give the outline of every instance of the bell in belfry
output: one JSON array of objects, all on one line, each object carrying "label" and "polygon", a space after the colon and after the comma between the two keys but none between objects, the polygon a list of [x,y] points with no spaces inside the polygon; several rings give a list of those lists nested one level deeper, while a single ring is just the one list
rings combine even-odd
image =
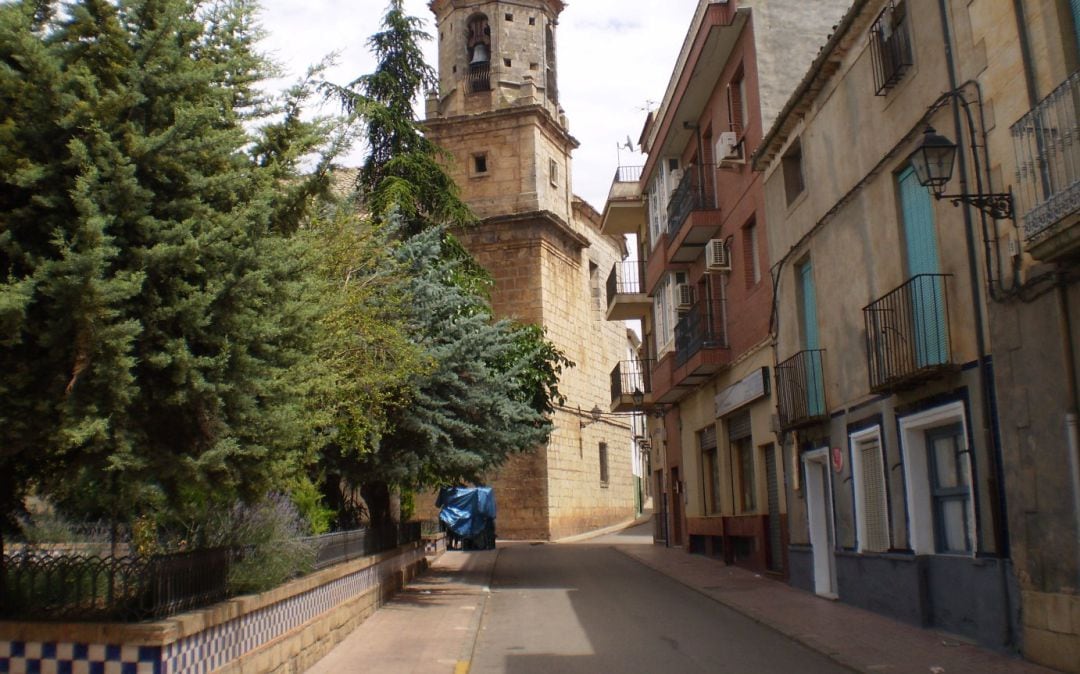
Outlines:
[{"label": "bell in belfry", "polygon": [[488,63],[489,57],[487,46],[482,42],[475,45],[473,52],[473,56],[470,65],[479,65]]}]

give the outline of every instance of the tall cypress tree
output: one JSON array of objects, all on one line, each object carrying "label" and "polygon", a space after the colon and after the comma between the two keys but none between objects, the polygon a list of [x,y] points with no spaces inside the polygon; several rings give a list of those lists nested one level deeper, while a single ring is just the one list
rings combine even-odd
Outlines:
[{"label": "tall cypress tree", "polygon": [[308,375],[311,308],[302,302],[305,277],[294,241],[280,235],[295,214],[274,204],[280,179],[246,153],[253,140],[243,125],[260,113],[255,84],[271,71],[253,47],[257,35],[252,2],[223,0],[210,16],[191,0],[78,0],[62,15],[41,11],[41,3],[23,0],[0,5],[0,405],[0,487],[5,515],[16,509],[28,483],[61,497],[90,487],[94,506],[113,516],[147,505],[251,495],[266,489],[278,461],[307,441],[308,423],[300,403]]}]

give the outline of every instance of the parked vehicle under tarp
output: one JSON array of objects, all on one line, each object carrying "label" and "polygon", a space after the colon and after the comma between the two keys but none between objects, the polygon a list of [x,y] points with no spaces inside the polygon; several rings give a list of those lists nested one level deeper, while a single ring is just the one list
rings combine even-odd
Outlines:
[{"label": "parked vehicle under tarp", "polygon": [[444,487],[440,491],[435,505],[441,508],[439,519],[448,535],[448,547],[452,548],[459,543],[463,549],[481,550],[495,548],[495,529],[496,505],[492,487]]}]

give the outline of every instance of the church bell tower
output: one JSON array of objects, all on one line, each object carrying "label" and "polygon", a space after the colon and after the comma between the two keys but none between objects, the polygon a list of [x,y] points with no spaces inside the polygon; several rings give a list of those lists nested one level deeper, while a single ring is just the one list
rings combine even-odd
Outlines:
[{"label": "church bell tower", "polygon": [[610,372],[625,355],[627,335],[621,323],[605,321],[601,278],[622,256],[622,242],[601,235],[597,211],[572,193],[571,153],[579,144],[570,134],[559,98],[556,53],[557,19],[566,6],[561,0],[431,0],[438,38],[439,86],[426,99],[425,135],[449,153],[447,168],[480,223],[455,234],[493,278],[492,303],[496,314],[543,326],[549,339],[577,365],[564,372],[559,385],[569,408],[556,412],[550,442],[531,453],[515,457],[491,477],[499,507],[498,536],[521,539],[555,539],[623,521],[634,513],[633,481],[628,454],[622,463],[620,450],[630,446],[629,426],[621,419],[587,423],[579,410],[610,407]]}]

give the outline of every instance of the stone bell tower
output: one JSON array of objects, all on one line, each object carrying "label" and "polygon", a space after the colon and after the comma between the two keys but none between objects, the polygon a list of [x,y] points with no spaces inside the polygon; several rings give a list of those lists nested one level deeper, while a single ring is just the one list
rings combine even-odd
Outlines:
[{"label": "stone bell tower", "polygon": [[497,314],[544,326],[550,339],[577,365],[564,373],[559,385],[568,409],[557,412],[549,444],[512,460],[492,477],[499,511],[498,534],[506,538],[554,539],[617,523],[633,516],[634,500],[629,419],[605,417],[593,422],[587,411],[610,408],[610,372],[626,355],[626,334],[622,324],[605,321],[604,280],[624,253],[622,241],[601,235],[597,211],[572,193],[571,153],[579,144],[570,134],[557,87],[556,35],[559,16],[566,6],[561,0],[431,0],[438,36],[439,88],[427,97],[425,126],[428,137],[452,155],[447,168],[481,224],[457,235],[495,280],[491,301]]}]

